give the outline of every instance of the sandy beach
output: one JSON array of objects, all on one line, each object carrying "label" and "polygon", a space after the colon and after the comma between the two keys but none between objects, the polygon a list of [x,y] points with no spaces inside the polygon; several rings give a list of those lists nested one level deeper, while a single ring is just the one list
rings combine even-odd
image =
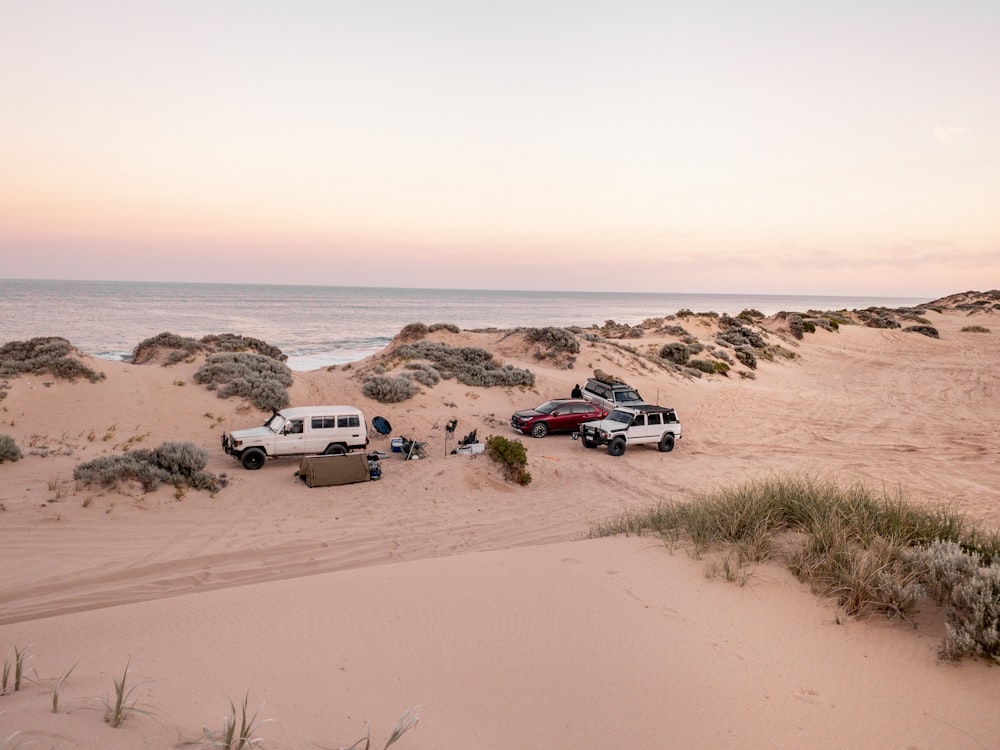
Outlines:
[{"label": "sandy beach", "polygon": [[[220,448],[221,432],[261,424],[268,415],[237,399],[223,400],[193,381],[199,360],[171,366],[82,359],[106,379],[68,383],[46,375],[11,378],[0,406],[0,435],[12,436],[25,456],[0,465],[0,546],[5,564],[0,593],[0,650],[26,649],[29,681],[0,698],[0,747],[124,749],[181,747],[220,727],[231,700],[259,711],[262,748],[347,747],[371,727],[372,745],[381,748],[402,712],[416,705],[420,722],[398,741],[398,748],[845,748],[1000,748],[1000,670],[982,661],[941,662],[936,653],[944,630],[940,613],[923,606],[916,624],[882,619],[851,620],[776,563],[758,566],[744,587],[709,575],[707,563],[652,537],[587,538],[592,525],[628,509],[689,497],[757,478],[797,474],[870,484],[923,504],[947,504],[989,529],[1000,530],[1000,348],[998,315],[949,310],[925,313],[941,337],[850,324],[793,338],[782,320],[765,321],[769,340],[795,356],[759,360],[756,370],[695,378],[650,365],[637,355],[677,339],[653,326],[634,339],[584,341],[572,367],[536,356],[536,347],[504,331],[436,331],[427,337],[456,346],[477,346],[536,374],[533,388],[481,388],[445,380],[404,402],[383,405],[362,395],[363,377],[384,355],[349,366],[295,374],[291,404],[352,404],[390,421],[393,434],[427,442],[425,459],[407,462],[379,435],[368,448],[386,452],[380,481],[311,489],[296,477],[297,459],[269,460],[260,471],[246,471]],[[651,401],[677,408],[685,433],[671,454],[644,445],[615,458],[559,434],[537,440],[512,432],[510,413],[562,396],[599,368],[624,378]],[[229,485],[214,495],[189,489],[79,486],[72,471],[82,461],[168,441],[191,442],[209,451],[208,471],[227,476]],[[444,428],[454,418],[457,432],[518,438],[527,446],[531,485],[513,485],[487,455],[450,455],[457,442]],[[140,709],[118,729],[106,724],[102,704],[127,665]],[[683,320],[692,335],[712,341],[712,318]],[[72,668],[60,687],[58,713],[51,710],[54,686]]]}]

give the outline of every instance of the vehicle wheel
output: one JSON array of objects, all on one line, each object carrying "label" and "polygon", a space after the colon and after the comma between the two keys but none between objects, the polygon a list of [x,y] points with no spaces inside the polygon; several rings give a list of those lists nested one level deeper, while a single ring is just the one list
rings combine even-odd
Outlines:
[{"label": "vehicle wheel", "polygon": [[668,432],[662,436],[658,444],[659,451],[664,452],[669,452],[673,450],[675,441],[673,434]]},{"label": "vehicle wheel", "polygon": [[348,452],[345,446],[340,444],[332,444],[328,445],[324,452],[324,455],[344,455]]},{"label": "vehicle wheel", "polygon": [[591,441],[585,440],[582,441],[584,447],[590,449],[594,449],[597,447],[597,443]]},{"label": "vehicle wheel", "polygon": [[532,426],[531,431],[531,435],[535,438],[544,438],[548,433],[548,429],[547,425],[543,422],[537,422]]},{"label": "vehicle wheel", "polygon": [[626,442],[624,438],[619,437],[613,439],[608,445],[607,451],[609,455],[617,457],[623,455],[626,449]]},{"label": "vehicle wheel", "polygon": [[241,463],[244,468],[250,470],[256,470],[261,468],[265,462],[266,454],[260,448],[252,448],[245,451],[241,457]]}]

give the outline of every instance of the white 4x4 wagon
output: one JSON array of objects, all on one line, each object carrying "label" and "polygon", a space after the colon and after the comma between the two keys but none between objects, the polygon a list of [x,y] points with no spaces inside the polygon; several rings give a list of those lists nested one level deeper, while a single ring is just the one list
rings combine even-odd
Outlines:
[{"label": "white 4x4 wagon", "polygon": [[367,424],[361,411],[349,405],[294,407],[275,412],[263,426],[242,430],[235,430],[221,437],[224,451],[241,462],[244,468],[254,470],[260,468],[268,457],[320,454],[337,455],[356,449],[364,449],[368,445]]},{"label": "white 4x4 wagon", "polygon": [[608,454],[614,456],[622,456],[628,445],[655,444],[661,452],[668,452],[673,450],[676,440],[681,439],[681,425],[674,409],[667,407],[645,404],[639,404],[629,407],[614,408],[604,420],[582,423],[579,435],[585,447],[593,449],[606,444]]}]

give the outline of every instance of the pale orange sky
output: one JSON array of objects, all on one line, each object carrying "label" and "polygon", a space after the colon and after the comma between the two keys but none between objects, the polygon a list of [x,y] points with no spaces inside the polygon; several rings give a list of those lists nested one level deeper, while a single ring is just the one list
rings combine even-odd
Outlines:
[{"label": "pale orange sky", "polygon": [[510,2],[491,7],[455,2],[130,3],[132,2],[4,1],[0,38],[0,277],[259,282],[438,287],[886,295],[934,298],[958,290],[1000,287],[1000,4],[987,2],[870,2],[814,3]]}]

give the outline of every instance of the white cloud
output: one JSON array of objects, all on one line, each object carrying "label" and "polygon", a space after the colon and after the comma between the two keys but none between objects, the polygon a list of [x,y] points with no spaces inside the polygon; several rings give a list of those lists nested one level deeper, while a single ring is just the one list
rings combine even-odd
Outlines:
[{"label": "white cloud", "polygon": [[972,129],[966,126],[942,126],[940,125],[934,128],[933,132],[934,138],[944,145],[949,146],[956,145]]}]

